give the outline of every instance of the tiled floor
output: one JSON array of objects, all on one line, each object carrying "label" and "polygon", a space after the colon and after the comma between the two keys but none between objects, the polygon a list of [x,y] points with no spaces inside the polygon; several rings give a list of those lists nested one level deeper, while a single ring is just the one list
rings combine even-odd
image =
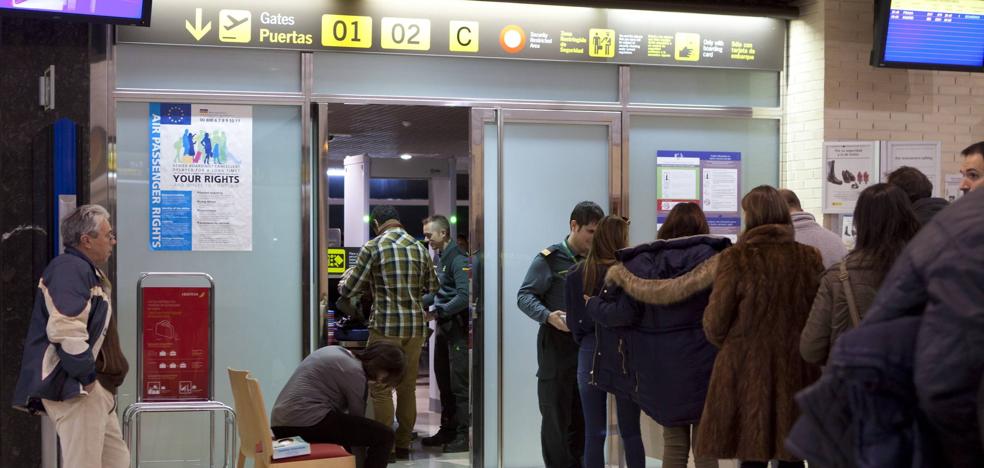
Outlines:
[{"label": "tiled floor", "polygon": [[440,447],[422,447],[419,439],[436,433],[440,424],[440,415],[426,410],[429,408],[427,378],[418,381],[417,393],[417,402],[418,414],[415,429],[418,435],[418,440],[413,441],[411,461],[400,461],[389,466],[396,467],[435,468],[461,466],[465,467],[470,466],[470,453],[443,454]]}]

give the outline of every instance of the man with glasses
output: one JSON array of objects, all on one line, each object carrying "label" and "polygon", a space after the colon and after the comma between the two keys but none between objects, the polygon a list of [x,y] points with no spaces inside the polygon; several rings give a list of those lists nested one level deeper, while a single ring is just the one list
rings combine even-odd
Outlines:
[{"label": "man with glasses", "polygon": [[99,205],[82,205],[61,222],[61,235],[66,252],[51,261],[42,274],[26,339],[19,379],[15,390],[14,407],[34,413],[45,412],[55,425],[66,466],[85,468],[121,468],[129,466],[130,456],[122,437],[116,410],[115,394],[128,372],[128,363],[122,351],[117,330],[117,318],[111,304],[111,283],[100,268],[111,256],[116,240],[107,211]]}]

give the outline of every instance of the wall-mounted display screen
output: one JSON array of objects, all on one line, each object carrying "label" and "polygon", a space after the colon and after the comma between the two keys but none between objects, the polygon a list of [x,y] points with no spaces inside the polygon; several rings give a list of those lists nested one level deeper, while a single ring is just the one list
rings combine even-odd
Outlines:
[{"label": "wall-mounted display screen", "polygon": [[875,43],[872,64],[878,66],[951,70],[984,71],[984,0],[881,0],[879,5]]},{"label": "wall-mounted display screen", "polygon": [[60,19],[65,19],[103,23],[126,24],[148,26],[150,21],[151,0],[0,0],[0,15],[13,14]]}]

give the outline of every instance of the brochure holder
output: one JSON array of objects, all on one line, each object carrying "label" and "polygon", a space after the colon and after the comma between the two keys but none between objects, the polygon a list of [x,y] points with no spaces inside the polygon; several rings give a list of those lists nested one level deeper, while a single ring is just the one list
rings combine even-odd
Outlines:
[{"label": "brochure holder", "polygon": [[[135,458],[135,468],[140,466],[141,430],[141,414],[146,413],[209,413],[209,467],[215,467],[215,414],[224,414],[224,434],[223,467],[231,467],[235,456],[236,415],[233,409],[222,402],[214,401],[214,376],[212,370],[214,359],[214,333],[215,287],[213,278],[205,273],[158,272],[141,274],[137,284],[137,300],[139,313],[137,319],[137,337],[138,345],[137,374],[138,380],[137,401],[127,407],[123,414],[122,430],[124,439]],[[208,286],[172,286],[190,279],[206,280]],[[144,284],[167,278],[169,286],[151,287]]]}]

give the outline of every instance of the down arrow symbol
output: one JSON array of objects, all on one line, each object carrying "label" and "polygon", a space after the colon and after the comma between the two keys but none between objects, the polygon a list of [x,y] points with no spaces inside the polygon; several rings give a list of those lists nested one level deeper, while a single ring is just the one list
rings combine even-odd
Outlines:
[{"label": "down arrow symbol", "polygon": [[202,27],[203,13],[202,8],[196,8],[195,26],[192,25],[189,20],[186,20],[186,29],[198,42],[211,30],[212,26],[211,20]]}]

